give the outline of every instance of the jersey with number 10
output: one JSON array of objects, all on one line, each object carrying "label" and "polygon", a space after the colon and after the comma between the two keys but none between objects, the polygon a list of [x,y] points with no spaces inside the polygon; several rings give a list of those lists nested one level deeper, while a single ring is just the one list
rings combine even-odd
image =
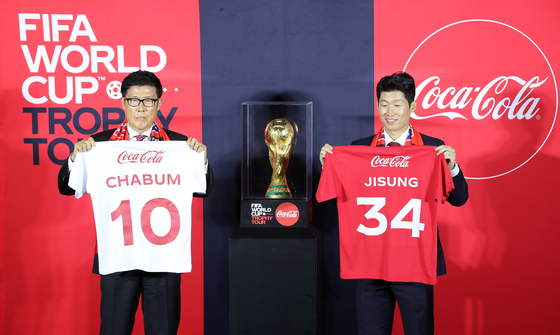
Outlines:
[{"label": "jersey with number 10", "polygon": [[204,153],[198,153],[188,147],[185,141],[162,141],[146,142],[112,141],[110,142],[98,142],[90,151],[78,154],[69,178],[69,186],[76,190],[76,197],[80,198],[85,193],[90,193],[95,219],[99,260],[99,273],[104,274],[137,269],[152,272],[169,272],[182,273],[191,271],[191,210],[193,193],[206,193],[206,180],[204,166]]},{"label": "jersey with number 10", "polygon": [[316,196],[319,203],[337,197],[338,214],[339,218],[341,279],[361,279],[366,278],[405,282],[418,282],[432,285],[436,284],[437,250],[437,204],[445,201],[454,187],[449,169],[443,155],[436,156],[433,146],[372,147],[371,146],[335,146],[333,155],[327,155]]}]

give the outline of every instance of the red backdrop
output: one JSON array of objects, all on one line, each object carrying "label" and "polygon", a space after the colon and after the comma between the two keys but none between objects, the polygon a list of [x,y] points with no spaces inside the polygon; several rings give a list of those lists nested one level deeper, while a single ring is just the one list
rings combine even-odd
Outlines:
[{"label": "red backdrop", "polygon": [[[560,325],[555,319],[560,293],[557,287],[560,271],[556,265],[560,248],[555,238],[560,232],[555,205],[556,191],[560,181],[555,169],[560,161],[558,132],[554,127],[558,110],[558,93],[555,72],[560,63],[560,48],[555,38],[560,25],[554,15],[559,11],[557,1],[549,0],[529,4],[525,1],[493,2],[486,1],[436,2],[401,0],[374,2],[375,82],[383,76],[403,69],[416,78],[418,111],[411,121],[419,131],[442,139],[457,150],[457,161],[469,179],[470,199],[464,207],[442,206],[439,224],[448,267],[448,275],[439,278],[436,288],[436,334],[555,334],[560,332]],[[396,334],[402,334],[402,326],[396,325]]]},{"label": "red backdrop", "polygon": [[[436,333],[445,334],[560,334],[560,324],[554,320],[560,293],[556,285],[560,271],[556,266],[560,249],[555,237],[560,233],[555,213],[555,189],[560,183],[554,168],[560,160],[557,148],[560,140],[555,124],[557,112],[557,88],[555,71],[560,63],[560,54],[556,40],[558,4],[556,0],[495,2],[487,1],[462,1],[444,2],[399,0],[374,2],[375,79],[398,70],[409,71],[423,87],[418,96],[418,117],[436,116],[412,121],[420,131],[441,138],[458,150],[458,162],[469,179],[471,198],[463,208],[441,207],[440,226],[449,274],[440,278],[436,287]],[[48,3],[32,0],[6,2],[0,26],[2,41],[0,48],[0,158],[0,200],[0,332],[8,334],[98,334],[99,296],[98,277],[91,274],[95,235],[89,199],[59,196],[56,186],[57,164],[69,154],[69,145],[109,126],[119,116],[120,102],[110,97],[109,83],[120,80],[133,68],[155,69],[165,87],[161,121],[176,131],[201,139],[200,41],[198,1],[166,1],[164,6],[143,0],[133,4],[102,0],[91,4],[65,0]],[[193,272],[183,276],[183,300],[182,333],[203,334],[202,202],[197,200],[194,207],[193,236]],[[142,324],[138,321],[134,334],[142,334]]]},{"label": "red backdrop", "polygon": [[[80,200],[58,194],[56,181],[60,163],[68,156],[72,144],[92,133],[115,127],[121,112],[118,89],[113,82],[119,82],[131,71],[141,69],[155,71],[164,85],[160,121],[164,126],[202,141],[200,47],[198,1],[167,1],[165,6],[156,6],[150,1],[124,2],[104,1],[87,4],[77,1],[60,0],[55,2],[29,1],[4,3],[4,15],[0,25],[3,37],[0,52],[0,103],[3,116],[0,122],[2,164],[0,169],[2,209],[0,257],[0,324],[5,334],[97,334],[99,327],[99,278],[91,273],[95,239],[93,216],[89,197]],[[202,200],[195,200],[193,211],[193,272],[183,275],[183,313],[180,329],[183,334],[203,334],[203,283]],[[143,334],[143,323],[137,321],[134,334]]]}]

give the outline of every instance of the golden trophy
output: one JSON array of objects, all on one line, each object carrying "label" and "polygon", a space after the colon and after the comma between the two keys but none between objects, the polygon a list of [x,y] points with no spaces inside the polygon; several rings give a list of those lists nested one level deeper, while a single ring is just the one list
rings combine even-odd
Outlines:
[{"label": "golden trophy", "polygon": [[294,137],[297,131],[287,119],[283,118],[278,118],[269,122],[265,130],[265,141],[269,150],[269,159],[273,170],[270,184],[265,196],[267,198],[291,198],[292,194],[288,186],[285,174],[288,166],[290,154]]}]

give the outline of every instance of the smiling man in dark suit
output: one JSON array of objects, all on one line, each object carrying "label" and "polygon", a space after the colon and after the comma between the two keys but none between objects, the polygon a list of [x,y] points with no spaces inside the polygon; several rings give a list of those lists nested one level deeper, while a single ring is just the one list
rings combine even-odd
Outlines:
[{"label": "smiling man in dark suit", "polygon": [[[414,79],[408,74],[401,71],[392,75],[384,77],[379,81],[376,91],[377,95],[379,116],[383,127],[377,134],[353,141],[351,145],[382,146],[394,146],[419,145],[434,146],[437,155],[443,154],[446,160],[453,179],[454,189],[446,200],[453,206],[462,206],[468,200],[468,186],[461,170],[456,162],[456,152],[452,147],[445,145],[442,140],[419,133],[410,125],[410,117],[416,108]],[[417,334],[427,335],[434,333],[433,294],[433,285],[413,282],[393,282],[372,278],[357,279],[357,290],[356,294],[359,334],[391,334],[395,307],[395,302],[399,304],[406,335]],[[446,274],[446,269],[444,257],[438,231],[437,242],[437,276]],[[320,151],[320,161],[323,166],[325,159],[325,154],[333,154],[333,147],[326,143]],[[376,255],[371,255],[374,260]]]}]

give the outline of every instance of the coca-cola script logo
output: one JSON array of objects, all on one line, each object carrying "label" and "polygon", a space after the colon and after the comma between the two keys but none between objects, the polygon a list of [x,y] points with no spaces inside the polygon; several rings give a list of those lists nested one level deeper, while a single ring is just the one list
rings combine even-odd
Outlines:
[{"label": "coca-cola script logo", "polygon": [[298,221],[299,217],[299,211],[297,207],[293,203],[285,202],[277,206],[276,213],[276,218],[279,223],[284,226],[292,226]]},{"label": "coca-cola script logo", "polygon": [[134,163],[161,163],[163,158],[163,153],[166,151],[160,150],[151,150],[144,152],[135,152],[131,153],[124,151],[120,153],[117,160],[119,164]]},{"label": "coca-cola script logo", "polygon": [[458,162],[468,179],[488,179],[502,176],[517,170],[531,160],[545,144],[553,128],[557,113],[557,85],[553,70],[543,50],[527,35],[514,27],[500,22],[487,20],[465,20],[448,25],[436,31],[422,41],[408,59],[403,70],[414,76],[417,87],[416,94],[417,108],[410,120],[420,132],[441,138],[456,150]]},{"label": "coca-cola script logo", "polygon": [[385,157],[381,157],[378,155],[374,157],[373,157],[371,161],[371,166],[375,168],[376,167],[409,167],[409,160],[412,156],[403,156]]}]

